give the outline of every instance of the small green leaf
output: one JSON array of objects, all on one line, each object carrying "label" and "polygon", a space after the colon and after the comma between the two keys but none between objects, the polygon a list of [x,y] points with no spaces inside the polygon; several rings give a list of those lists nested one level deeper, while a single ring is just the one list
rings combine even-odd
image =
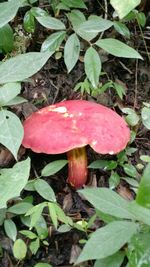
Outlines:
[{"label": "small green leaf", "polygon": [[34,16],[33,16],[31,11],[29,11],[31,10],[27,11],[25,15],[24,14],[23,24],[25,31],[29,33],[34,33],[35,29],[35,20]]},{"label": "small green leaf", "polygon": [[101,61],[99,55],[96,50],[92,47],[91,47],[89,48],[88,48],[85,54],[84,60],[85,72],[89,80],[94,88],[96,88],[98,86],[100,73],[101,73]]},{"label": "small green leaf", "polygon": [[33,266],[35,267],[53,267],[49,264],[45,263],[37,263],[37,264]]},{"label": "small green leaf", "polygon": [[[125,221],[114,221],[103,227],[95,231],[91,236],[91,237],[86,244],[83,249],[78,259],[77,260],[76,264],[78,264],[81,262],[93,259],[101,259],[109,256],[115,253],[124,245],[125,245],[136,232],[137,231],[138,225],[133,222]],[[94,246],[94,250],[90,249]]]},{"label": "small green leaf", "polygon": [[47,182],[41,179],[37,179],[34,184],[34,186],[37,192],[45,199],[49,201],[54,202],[56,201],[56,198],[53,190]]},{"label": "small green leaf", "polygon": [[126,25],[123,23],[119,21],[115,21],[114,23],[114,27],[116,31],[120,33],[120,34],[129,38],[130,36],[130,32]]},{"label": "small green leaf", "polygon": [[43,16],[39,17],[36,17],[36,18],[41,25],[47,28],[55,30],[65,30],[66,27],[65,26],[60,20],[53,17],[47,16]]},{"label": "small green leaf", "polygon": [[54,33],[49,36],[42,44],[41,51],[44,52],[48,50],[49,51],[56,51],[60,46],[65,37],[66,33],[65,31],[60,31],[55,33]]},{"label": "small green leaf", "polygon": [[0,113],[0,143],[4,145],[4,146],[8,148],[15,158],[17,161],[17,154],[20,146],[22,142],[23,136],[23,127],[19,119],[16,115],[9,111],[5,110],[1,110]]},{"label": "small green leaf", "polygon": [[140,158],[141,160],[146,162],[149,163],[150,163],[150,156],[146,155],[141,155]]},{"label": "small green leaf", "polygon": [[95,44],[99,47],[103,49],[108,52],[108,53],[113,55],[117,57],[130,58],[134,58],[143,59],[139,53],[134,49],[132,48],[120,41],[112,38],[105,38],[107,39],[102,39],[97,41]]},{"label": "small green leaf", "polygon": [[33,239],[37,238],[37,235],[31,231],[27,230],[23,230],[18,232],[20,232],[20,233],[30,239]]},{"label": "small green leaf", "polygon": [[134,219],[131,213],[129,213],[128,208],[128,202],[116,193],[110,189],[106,188],[100,188],[96,189],[89,189],[79,190],[80,193],[97,209],[103,212],[104,213],[120,218]]},{"label": "small green leaf", "polygon": [[0,84],[12,82],[21,81],[27,78],[28,78],[34,74],[39,71],[53,53],[54,52],[46,52],[42,53],[38,52],[29,52],[29,53],[18,55],[12,58],[11,58],[0,64]]},{"label": "small green leaf", "polygon": [[40,246],[40,241],[38,237],[37,239],[31,242],[29,246],[32,253],[34,256],[36,254]]},{"label": "small green leaf", "polygon": [[68,162],[67,160],[57,160],[55,161],[54,161],[48,164],[42,169],[42,174],[41,172],[42,176],[46,177],[44,176],[49,176],[54,174],[61,170]]},{"label": "small green leaf", "polygon": [[56,229],[57,229],[58,225],[57,214],[55,207],[56,207],[55,203],[48,203],[49,213],[53,224]]},{"label": "small green leaf", "polygon": [[127,0],[122,1],[118,0],[110,0],[110,2],[111,4],[118,14],[120,19],[122,19],[124,17],[137,6],[140,4],[141,0],[129,0],[131,1]]},{"label": "small green leaf", "polygon": [[83,0],[61,0],[62,3],[67,6],[71,8],[86,8],[86,6]]},{"label": "small green leaf", "polygon": [[140,119],[136,112],[132,109],[130,108],[124,108],[123,107],[122,112],[129,115],[126,116],[126,120],[128,124],[132,126],[136,126],[138,123]]},{"label": "small green leaf", "polygon": [[113,255],[100,260],[97,260],[94,265],[94,267],[120,267],[124,259],[124,255],[125,256],[123,252],[116,252],[118,253],[114,254]]},{"label": "small green leaf", "polygon": [[115,188],[119,185],[120,181],[120,177],[117,173],[113,172],[115,173],[112,173],[109,179],[109,185],[110,189],[114,189]]},{"label": "small green leaf", "polygon": [[28,210],[32,208],[33,206],[31,203],[23,202],[19,203],[18,203],[7,209],[8,212],[21,215],[21,214],[25,214]]},{"label": "small green leaf", "polygon": [[141,118],[142,116],[142,121],[145,127],[149,130],[150,130],[150,107],[144,107],[143,109],[142,107]]},{"label": "small green leaf", "polygon": [[34,17],[39,17],[42,16],[40,17],[47,16],[48,16],[48,14],[44,9],[37,7],[32,7],[30,10],[30,11]]},{"label": "small green leaf", "polygon": [[129,164],[124,164],[123,167],[125,173],[130,176],[134,178],[136,178],[138,174],[136,169],[133,165]]},{"label": "small green leaf", "polygon": [[80,43],[78,38],[76,34],[75,33],[71,35],[70,35],[65,45],[64,50],[64,60],[67,67],[68,73],[71,71],[77,62],[79,57],[80,49]]},{"label": "small green leaf", "polygon": [[0,106],[4,106],[11,100],[19,94],[21,90],[21,84],[19,83],[6,83],[5,85],[1,86],[0,87]]},{"label": "small green leaf", "polygon": [[88,168],[99,169],[106,169],[109,161],[107,160],[95,160],[97,161],[93,161],[88,167]]},{"label": "small green leaf", "polygon": [[146,167],[144,171],[143,175],[141,179],[139,187],[136,198],[137,203],[147,208],[150,208],[150,162]]},{"label": "small green leaf", "polygon": [[43,210],[47,205],[47,203],[43,202],[39,204],[30,209],[26,214],[26,216],[32,215],[31,216],[31,218],[30,227],[34,227],[40,218]]},{"label": "small green leaf", "polygon": [[15,241],[16,239],[17,233],[17,229],[15,223],[10,219],[6,219],[4,222],[4,228],[7,235],[11,240]]},{"label": "small green leaf", "polygon": [[9,102],[8,101],[6,105],[9,106],[17,105],[27,102],[27,100],[22,97],[18,96],[17,96],[11,100]]},{"label": "small green leaf", "polygon": [[0,27],[0,50],[4,51],[6,53],[11,52],[13,48],[13,31],[9,24],[4,25],[1,29]]},{"label": "small green leaf", "polygon": [[25,243],[22,239],[17,239],[14,244],[13,247],[13,253],[15,258],[19,260],[23,260],[26,256],[27,251],[27,247]]}]

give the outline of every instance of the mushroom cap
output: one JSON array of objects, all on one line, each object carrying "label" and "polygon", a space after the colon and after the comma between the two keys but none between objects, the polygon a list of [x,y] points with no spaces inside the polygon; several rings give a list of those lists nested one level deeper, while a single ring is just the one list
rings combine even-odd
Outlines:
[{"label": "mushroom cap", "polygon": [[89,144],[96,152],[103,154],[116,154],[125,148],[130,138],[130,131],[124,119],[111,109],[96,103],[83,100],[66,100],[66,101],[45,107],[32,114],[24,122],[24,138],[22,143],[24,147],[29,148],[38,153],[56,154],[63,153],[76,148],[85,146]]}]

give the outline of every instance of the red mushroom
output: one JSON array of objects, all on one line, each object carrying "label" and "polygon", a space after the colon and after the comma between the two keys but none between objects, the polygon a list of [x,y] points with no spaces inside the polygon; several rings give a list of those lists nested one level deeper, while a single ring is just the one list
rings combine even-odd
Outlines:
[{"label": "red mushroom", "polygon": [[117,113],[106,107],[95,103],[82,100],[69,100],[45,107],[34,113],[25,120],[24,125],[24,132],[23,147],[29,148],[38,153],[57,154],[67,152],[69,173],[68,174],[68,181],[73,187],[78,188],[85,184],[87,179],[87,159],[85,146],[89,144],[96,152],[103,154],[116,154],[125,148],[130,138],[130,132],[126,123],[123,118],[118,115]]}]

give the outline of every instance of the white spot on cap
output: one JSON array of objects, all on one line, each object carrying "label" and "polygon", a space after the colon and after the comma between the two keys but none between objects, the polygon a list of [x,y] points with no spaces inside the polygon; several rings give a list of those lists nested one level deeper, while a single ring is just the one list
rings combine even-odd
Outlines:
[{"label": "white spot on cap", "polygon": [[94,147],[97,143],[97,141],[95,139],[93,142],[92,140],[92,144]]},{"label": "white spot on cap", "polygon": [[109,154],[112,155],[114,154],[114,151],[110,151]]},{"label": "white spot on cap", "polygon": [[82,116],[82,112],[79,112],[79,116]]},{"label": "white spot on cap", "polygon": [[52,109],[52,111],[62,113],[66,113],[67,112],[67,108],[63,106],[62,106],[60,107],[59,107]]}]

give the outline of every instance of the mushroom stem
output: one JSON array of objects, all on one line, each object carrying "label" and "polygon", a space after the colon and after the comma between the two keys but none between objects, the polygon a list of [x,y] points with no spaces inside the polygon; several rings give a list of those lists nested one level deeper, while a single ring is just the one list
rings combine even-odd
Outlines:
[{"label": "mushroom stem", "polygon": [[83,186],[86,182],[87,180],[88,169],[87,171],[87,158],[86,151],[85,147],[81,147],[83,148],[78,148],[71,150],[68,153],[67,151],[68,161],[68,180],[67,180],[71,186],[76,187],[74,188],[79,188]]}]

